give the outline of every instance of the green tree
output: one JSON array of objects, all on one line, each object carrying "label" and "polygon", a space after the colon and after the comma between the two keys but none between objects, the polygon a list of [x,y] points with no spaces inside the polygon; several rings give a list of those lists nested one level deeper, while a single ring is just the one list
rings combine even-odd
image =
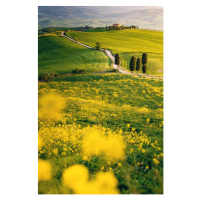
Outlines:
[{"label": "green tree", "polygon": [[138,72],[140,70],[141,62],[140,58],[137,58],[136,69]]},{"label": "green tree", "polygon": [[118,65],[120,64],[120,61],[119,54],[115,54],[115,64]]},{"label": "green tree", "polygon": [[130,71],[134,71],[136,66],[136,57],[134,56],[132,56],[130,62]]},{"label": "green tree", "polygon": [[143,66],[142,69],[143,73],[146,73],[146,69],[147,57],[147,53],[143,53],[142,56],[142,62]]},{"label": "green tree", "polygon": [[96,49],[99,50],[102,48],[102,44],[98,42],[96,44]]}]

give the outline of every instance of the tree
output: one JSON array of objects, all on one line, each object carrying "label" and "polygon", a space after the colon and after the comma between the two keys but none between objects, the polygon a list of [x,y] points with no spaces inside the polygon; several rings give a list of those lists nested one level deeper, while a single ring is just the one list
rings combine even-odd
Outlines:
[{"label": "tree", "polygon": [[136,62],[136,57],[134,56],[132,56],[130,62],[130,71],[134,71],[135,70]]},{"label": "tree", "polygon": [[120,61],[119,54],[115,54],[115,64],[118,65],[120,64]]},{"label": "tree", "polygon": [[137,58],[136,69],[138,72],[140,69],[141,62],[140,58]]},{"label": "tree", "polygon": [[142,62],[143,66],[142,69],[143,73],[146,73],[146,69],[147,57],[147,53],[143,53],[142,56]]},{"label": "tree", "polygon": [[102,48],[102,44],[98,42],[96,44],[96,49],[99,50]]}]

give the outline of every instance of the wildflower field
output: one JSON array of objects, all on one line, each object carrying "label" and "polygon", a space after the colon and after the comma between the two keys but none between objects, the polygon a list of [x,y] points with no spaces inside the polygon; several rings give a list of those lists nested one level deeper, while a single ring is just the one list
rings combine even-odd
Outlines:
[{"label": "wildflower field", "polygon": [[96,74],[93,73],[89,74],[85,74],[57,77],[48,82],[38,82],[38,88],[39,107],[38,110],[38,128],[38,194],[159,194],[163,193],[163,81],[158,79],[141,78],[136,75],[129,75],[114,73]]}]

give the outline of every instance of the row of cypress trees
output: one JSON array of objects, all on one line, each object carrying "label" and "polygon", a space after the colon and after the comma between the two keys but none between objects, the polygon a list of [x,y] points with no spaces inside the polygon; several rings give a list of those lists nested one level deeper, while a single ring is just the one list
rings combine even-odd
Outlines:
[{"label": "row of cypress trees", "polygon": [[[136,57],[134,56],[131,57],[129,68],[130,66],[130,71],[134,71],[136,69],[138,71],[140,70],[141,64],[141,59],[139,58],[138,57],[136,61]],[[146,73],[146,69],[147,57],[147,53],[143,53],[142,56],[142,65],[143,63],[142,69],[143,73]],[[115,64],[118,65],[120,64],[120,61],[119,54],[116,54],[115,57]]]},{"label": "row of cypress trees", "polygon": [[[138,71],[140,70],[141,62],[140,57],[139,59],[138,57],[136,62],[136,57],[134,56],[132,56],[130,62],[130,71],[134,71],[136,67],[137,72]],[[147,53],[143,53],[142,56],[142,63],[143,65],[142,69],[143,73],[146,73],[146,69],[147,57]]]}]

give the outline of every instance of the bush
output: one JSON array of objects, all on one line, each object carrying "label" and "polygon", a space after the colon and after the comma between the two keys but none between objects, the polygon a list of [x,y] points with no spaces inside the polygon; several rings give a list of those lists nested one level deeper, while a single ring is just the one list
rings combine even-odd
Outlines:
[{"label": "bush", "polygon": [[120,61],[119,54],[116,54],[115,57],[115,64],[118,65],[120,64]]},{"label": "bush", "polygon": [[42,72],[44,73],[40,73],[38,76],[38,80],[43,81],[48,81],[52,79],[53,79],[53,78],[58,76],[58,74],[54,72]]},{"label": "bush", "polygon": [[102,44],[98,42],[96,44],[96,49],[99,50],[102,48]]},{"label": "bush", "polygon": [[141,62],[140,58],[137,58],[136,69],[138,72],[140,70]]},{"label": "bush", "polygon": [[72,70],[72,73],[78,74],[85,73],[87,71],[84,69],[74,69],[76,70]]}]

